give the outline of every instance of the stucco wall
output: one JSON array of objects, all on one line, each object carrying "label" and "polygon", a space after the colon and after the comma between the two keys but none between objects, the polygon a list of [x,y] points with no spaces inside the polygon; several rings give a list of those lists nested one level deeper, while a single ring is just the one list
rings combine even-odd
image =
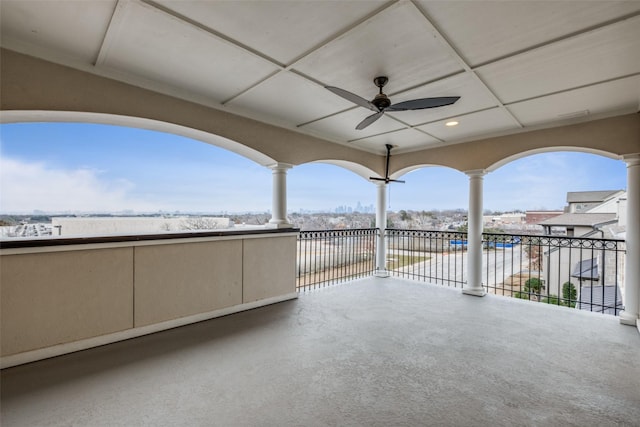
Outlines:
[{"label": "stucco wall", "polygon": [[4,356],[119,331],[133,327],[133,247],[64,252],[30,253],[0,256],[1,355]]},{"label": "stucco wall", "polygon": [[[238,310],[255,307],[244,304],[295,297],[295,255],[297,232],[284,232],[276,236],[253,234],[234,236],[89,244],[11,249],[1,249],[0,254],[1,354],[3,358],[63,345],[58,354],[66,353],[64,345],[116,333],[142,328],[146,334],[163,328],[145,329],[152,325],[177,326],[170,321],[208,313],[215,317],[217,310],[233,308]],[[115,335],[111,342],[126,338]]]}]

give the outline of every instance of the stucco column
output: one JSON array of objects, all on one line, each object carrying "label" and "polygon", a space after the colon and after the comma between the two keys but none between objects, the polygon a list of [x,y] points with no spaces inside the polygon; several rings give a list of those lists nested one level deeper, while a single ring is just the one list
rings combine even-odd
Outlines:
[{"label": "stucco column", "polygon": [[287,218],[287,205],[286,182],[286,178],[287,170],[291,168],[293,165],[282,163],[277,163],[268,167],[272,170],[273,181],[272,196],[272,217],[267,225],[270,228],[288,228],[292,227]]},{"label": "stucco column", "polygon": [[377,239],[376,260],[376,269],[375,276],[380,277],[388,277],[389,275],[386,269],[386,244],[385,233],[387,221],[386,200],[386,194],[387,184],[384,182],[379,182],[375,184],[377,188],[376,219],[376,226],[379,230],[379,235]]},{"label": "stucco column", "polygon": [[469,177],[469,196],[468,219],[468,236],[467,240],[468,260],[468,269],[467,282],[463,287],[463,294],[478,296],[483,296],[486,294],[482,286],[482,235],[483,227],[482,223],[483,207],[483,182],[484,170],[473,170],[465,172]]},{"label": "stucco column", "polygon": [[620,315],[620,323],[635,326],[640,330],[640,239],[640,154],[636,154],[624,156],[627,167],[626,245],[624,292],[625,294],[625,309]]}]

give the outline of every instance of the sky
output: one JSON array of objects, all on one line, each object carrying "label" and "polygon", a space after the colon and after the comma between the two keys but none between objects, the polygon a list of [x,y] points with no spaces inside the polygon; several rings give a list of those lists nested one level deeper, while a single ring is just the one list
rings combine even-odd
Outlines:
[{"label": "sky", "polygon": [[[100,213],[129,211],[134,213],[179,212],[222,213],[265,212],[271,209],[272,178],[271,170],[233,152],[198,141],[166,133],[108,125],[68,123],[20,123],[0,125],[0,213],[29,214],[39,211],[50,213]],[[486,175],[484,179],[484,209],[495,211],[538,209],[562,209],[566,203],[566,192],[574,191],[626,189],[626,166],[624,162],[586,153],[555,152],[529,156],[512,162]],[[294,167],[287,174],[288,211],[334,211],[338,206],[375,205],[376,189],[374,184],[348,170],[328,164],[312,163]],[[468,177],[460,171],[442,167],[425,167],[402,176],[406,184],[389,184],[388,205],[389,210],[425,210],[468,209]]]}]

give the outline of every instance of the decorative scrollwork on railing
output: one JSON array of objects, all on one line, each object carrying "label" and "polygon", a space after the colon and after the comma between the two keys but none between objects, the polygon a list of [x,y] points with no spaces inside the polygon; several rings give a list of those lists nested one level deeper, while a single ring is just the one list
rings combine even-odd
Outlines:
[{"label": "decorative scrollwork on railing", "polygon": [[[552,235],[536,235],[493,233],[482,233],[482,285],[490,293],[584,310],[596,311],[617,315],[623,308],[620,293],[626,259],[626,245],[624,240]],[[463,287],[467,283],[468,253],[468,236],[466,232],[454,231],[391,229],[384,230],[387,259],[384,268],[390,275],[454,287]],[[369,275],[375,271],[375,255],[380,232],[377,228],[301,232],[298,247],[298,289],[307,289]]]}]

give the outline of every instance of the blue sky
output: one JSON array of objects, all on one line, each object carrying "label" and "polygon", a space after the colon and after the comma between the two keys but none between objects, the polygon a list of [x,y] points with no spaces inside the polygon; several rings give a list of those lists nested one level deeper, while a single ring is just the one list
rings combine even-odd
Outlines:
[{"label": "blue sky", "polygon": [[[104,125],[65,123],[0,124],[0,213],[31,213],[35,210],[50,212],[116,212],[130,210],[137,213],[148,212],[265,212],[271,208],[271,171],[239,155],[211,145],[174,135],[145,130]],[[505,211],[517,209],[559,209],[564,206],[567,191],[626,189],[626,167],[624,162],[584,153],[557,152],[533,155],[510,163],[484,177],[484,209]],[[332,211],[338,206],[375,205],[376,190],[373,184],[349,171],[330,165],[313,163],[298,166],[290,170],[287,177],[289,211],[310,210]],[[403,177],[408,183],[391,185],[388,204],[391,210],[467,209],[468,201],[468,177],[461,172],[441,167],[430,167],[411,172]]]}]

